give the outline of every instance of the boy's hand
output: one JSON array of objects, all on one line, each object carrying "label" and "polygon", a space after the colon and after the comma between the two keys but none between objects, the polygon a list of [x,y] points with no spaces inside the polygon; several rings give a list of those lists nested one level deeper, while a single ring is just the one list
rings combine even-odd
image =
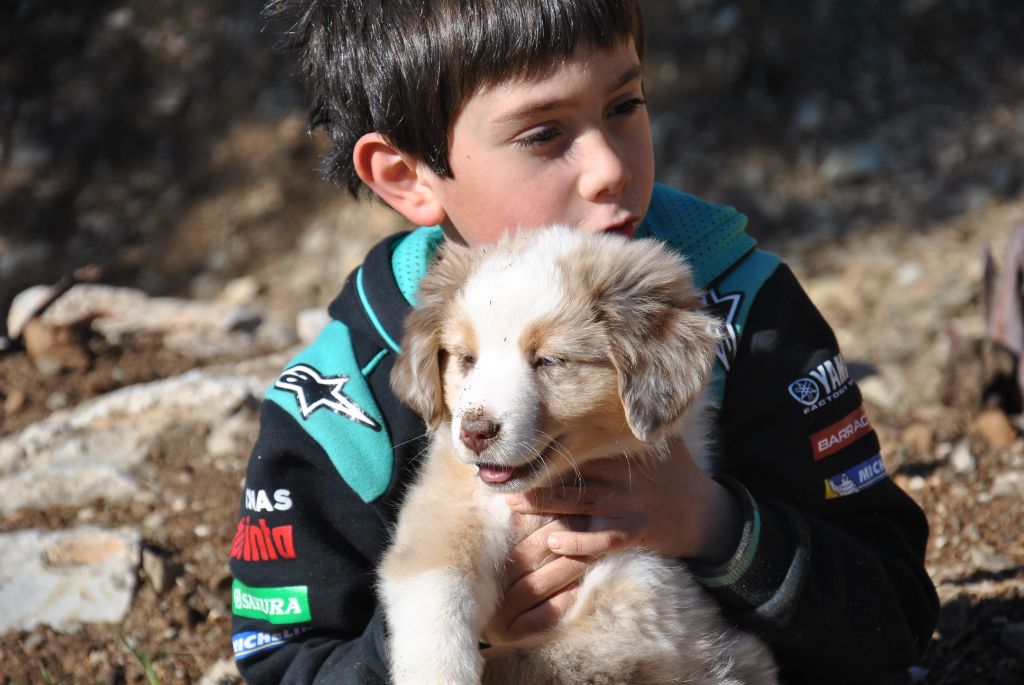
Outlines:
[{"label": "boy's hand", "polygon": [[606,459],[586,464],[582,469],[583,486],[555,486],[533,490],[523,495],[509,495],[507,501],[513,511],[526,514],[585,515],[591,517],[587,531],[551,531],[546,544],[551,551],[568,556],[594,557],[612,551],[630,548],[643,548],[670,558],[689,558],[712,564],[726,562],[738,543],[742,527],[741,506],[730,492],[699,469],[681,439],[670,443],[670,458],[645,465],[621,458]]},{"label": "boy's hand", "polygon": [[571,607],[577,593],[578,583],[589,564],[585,560],[554,554],[548,549],[548,539],[552,534],[574,530],[586,530],[587,517],[567,516],[557,518],[532,533],[510,550],[506,568],[508,586],[501,605],[485,630],[484,637],[492,646],[517,640],[550,627]]},{"label": "boy's hand", "polygon": [[712,564],[723,563],[735,550],[742,528],[741,507],[730,492],[697,468],[681,440],[670,445],[670,458],[644,466],[618,458],[596,461],[582,467],[583,485],[554,486],[507,497],[508,504],[517,515],[561,515],[537,530],[512,549],[506,568],[511,586],[484,636],[495,646],[551,627],[571,607],[577,593],[578,583],[590,562],[610,551],[640,547],[671,558],[693,558]]}]

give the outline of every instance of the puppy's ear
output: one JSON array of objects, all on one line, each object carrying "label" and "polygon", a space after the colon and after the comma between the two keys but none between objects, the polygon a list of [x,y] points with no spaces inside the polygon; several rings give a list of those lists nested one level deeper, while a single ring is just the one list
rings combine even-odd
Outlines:
[{"label": "puppy's ear", "polygon": [[429,431],[437,430],[446,410],[443,395],[441,333],[449,315],[452,303],[473,271],[475,260],[471,249],[455,244],[446,242],[440,249],[426,276],[421,280],[417,293],[418,304],[405,320],[401,351],[392,370],[390,381],[396,396],[422,416]]},{"label": "puppy's ear", "polygon": [[597,309],[607,328],[611,360],[618,374],[619,392],[631,430],[641,441],[650,442],[677,419],[701,393],[710,377],[718,336],[719,321],[702,311],[701,295],[694,286],[690,269],[683,258],[655,240],[636,240],[605,247],[587,261],[597,301]]}]

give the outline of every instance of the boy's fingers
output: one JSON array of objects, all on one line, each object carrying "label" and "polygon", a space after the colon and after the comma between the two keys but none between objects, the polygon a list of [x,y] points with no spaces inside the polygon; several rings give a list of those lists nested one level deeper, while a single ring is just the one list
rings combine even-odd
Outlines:
[{"label": "boy's fingers", "polygon": [[534,514],[585,514],[593,510],[594,506],[603,502],[612,494],[606,486],[594,484],[581,487],[567,487],[557,486],[534,489],[525,495],[519,494],[506,496],[506,503],[514,512]]},{"label": "boy's fingers", "polygon": [[581,578],[588,566],[585,561],[563,557],[559,557],[535,571],[526,574],[512,585],[507,592],[493,622],[507,633],[514,622],[519,621],[521,616],[535,609],[541,609],[540,614],[535,614],[534,618],[545,615],[542,605],[557,592],[564,589]]},{"label": "boy's fingers", "polygon": [[574,582],[561,590],[546,601],[521,615],[511,622],[507,630],[507,640],[516,640],[526,636],[546,629],[552,626],[570,609],[576,598],[579,588],[578,584]]},{"label": "boy's fingers", "polygon": [[587,531],[589,522],[587,517],[569,516],[563,516],[551,521],[532,533],[512,548],[509,552],[509,563],[506,568],[509,580],[513,583],[526,574],[534,571],[553,560],[554,556],[549,548],[548,539],[552,534],[565,531]]},{"label": "boy's fingers", "polygon": [[617,529],[608,529],[585,533],[571,532],[563,532],[550,534],[547,539],[548,548],[552,551],[562,555],[577,557],[590,557],[602,555],[608,552],[624,548],[629,542],[629,536],[625,531]]}]

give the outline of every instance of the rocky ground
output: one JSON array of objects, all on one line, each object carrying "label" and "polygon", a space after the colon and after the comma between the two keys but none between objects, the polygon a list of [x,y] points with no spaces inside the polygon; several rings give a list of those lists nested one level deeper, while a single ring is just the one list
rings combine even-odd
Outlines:
[{"label": "rocky ground", "polygon": [[[273,49],[282,27],[261,21],[254,2],[96,1],[69,8],[56,2],[17,0],[0,8],[0,307],[20,337],[0,357],[0,683],[231,682],[227,556],[234,530],[244,464],[255,430],[258,399],[291,350],[318,325],[315,315],[375,239],[403,225],[380,207],[356,205],[315,176],[322,141],[306,136],[302,101],[289,59]],[[649,0],[648,84],[661,179],[744,210],[763,245],[784,254],[832,325],[858,377],[893,477],[924,507],[932,527],[927,564],[943,600],[943,617],[929,649],[906,679],[935,685],[1024,682],[1024,542],[1019,531],[1024,493],[1024,443],[1019,396],[990,382],[1014,360],[986,339],[982,252],[990,244],[1000,264],[1015,226],[1024,225],[1024,11],[1017,3],[916,0],[864,3]],[[34,290],[10,303],[31,285],[70,285],[73,273],[80,282],[27,324],[24,317],[54,291]]]}]

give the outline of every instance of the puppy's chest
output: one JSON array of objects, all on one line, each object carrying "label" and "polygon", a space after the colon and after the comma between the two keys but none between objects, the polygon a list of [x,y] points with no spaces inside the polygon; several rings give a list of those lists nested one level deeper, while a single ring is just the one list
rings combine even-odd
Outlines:
[{"label": "puppy's chest", "polygon": [[477,505],[488,521],[489,525],[504,538],[507,547],[511,548],[554,519],[555,517],[547,515],[537,515],[513,513],[505,503],[505,496],[488,493],[479,493],[477,499]]}]

